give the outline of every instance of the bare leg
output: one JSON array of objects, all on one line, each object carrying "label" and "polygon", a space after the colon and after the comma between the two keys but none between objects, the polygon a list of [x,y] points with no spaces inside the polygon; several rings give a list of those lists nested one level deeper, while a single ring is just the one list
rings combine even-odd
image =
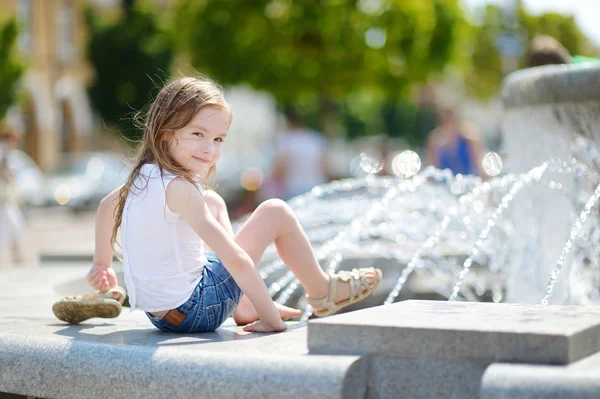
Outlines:
[{"label": "bare leg", "polygon": [[[235,240],[250,256],[256,265],[258,264],[267,246],[274,241],[280,258],[294,274],[306,291],[308,296],[312,298],[321,298],[326,297],[329,291],[329,277],[321,268],[317,261],[309,241],[291,208],[283,201],[274,199],[266,201],[260,205],[236,235]],[[349,283],[340,283],[335,300],[339,302],[346,299],[350,296]],[[376,271],[372,269],[365,276],[370,285],[377,282],[378,276]]]},{"label": "bare leg", "polygon": [[[233,236],[232,227],[224,200],[214,191],[208,191],[204,193],[204,198],[212,214],[223,227]],[[233,314],[233,318],[238,325],[248,324],[258,320],[258,314],[253,305],[247,297],[243,295],[240,302]],[[276,305],[283,320],[288,320],[292,318],[300,316],[301,312],[300,310],[277,304]],[[207,245],[206,252],[211,250]]]}]

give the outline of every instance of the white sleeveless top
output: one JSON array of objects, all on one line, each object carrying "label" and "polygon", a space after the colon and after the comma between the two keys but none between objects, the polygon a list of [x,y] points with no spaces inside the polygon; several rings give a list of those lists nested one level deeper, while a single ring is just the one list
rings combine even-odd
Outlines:
[{"label": "white sleeveless top", "polygon": [[162,177],[159,167],[153,164],[146,164],[141,167],[140,175],[130,189],[123,212],[121,228],[121,243],[123,251],[123,266],[125,281],[128,292],[131,309],[139,308],[147,312],[155,312],[173,309],[183,304],[191,295],[202,276],[203,267],[207,262],[203,241],[183,218],[169,209],[166,203],[165,193],[168,183],[176,177],[165,171]]}]

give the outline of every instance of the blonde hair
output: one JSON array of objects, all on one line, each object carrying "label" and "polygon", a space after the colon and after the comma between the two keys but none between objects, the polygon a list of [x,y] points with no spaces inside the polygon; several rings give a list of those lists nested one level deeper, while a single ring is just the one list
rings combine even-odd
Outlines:
[{"label": "blonde hair", "polygon": [[111,243],[113,248],[117,240],[117,233],[122,221],[123,212],[128,193],[140,175],[143,164],[153,163],[157,164],[162,175],[165,170],[194,183],[199,183],[206,188],[216,177],[216,165],[211,166],[205,176],[195,176],[173,160],[168,153],[169,144],[172,140],[176,140],[175,131],[186,126],[203,107],[213,107],[221,109],[227,112],[231,118],[231,109],[225,98],[220,86],[205,76],[176,78],[166,83],[159,92],[146,113],[139,112],[133,120],[143,131],[141,142],[134,157],[132,170],[126,182],[120,190],[114,214],[115,224],[112,232]]}]

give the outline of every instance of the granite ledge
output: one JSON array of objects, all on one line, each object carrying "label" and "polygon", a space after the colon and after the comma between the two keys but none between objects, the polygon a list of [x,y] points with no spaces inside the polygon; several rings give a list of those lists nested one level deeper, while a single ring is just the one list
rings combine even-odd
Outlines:
[{"label": "granite ledge", "polygon": [[67,341],[56,338],[36,338],[3,335],[0,341],[0,392],[56,398],[146,398],[209,397],[228,398],[251,397],[276,398],[364,398],[367,384],[365,362],[354,356],[301,356],[279,355],[275,353],[242,355],[234,353],[186,351],[184,346],[177,348],[154,348],[107,344],[85,341]]}]

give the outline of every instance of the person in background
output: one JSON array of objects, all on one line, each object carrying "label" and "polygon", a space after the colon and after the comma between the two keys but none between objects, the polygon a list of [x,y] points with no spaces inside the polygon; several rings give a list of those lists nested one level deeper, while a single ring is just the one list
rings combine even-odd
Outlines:
[{"label": "person in background", "polygon": [[8,155],[9,151],[17,146],[19,141],[19,136],[9,127],[5,124],[0,124],[0,252],[4,252],[4,248],[9,247],[12,257],[12,261],[16,264],[22,264],[24,260],[22,245],[22,235],[24,220],[23,216],[19,208],[17,187],[13,175],[8,166]]},{"label": "person in background", "polygon": [[286,110],[287,128],[280,139],[276,150],[277,152],[271,177],[268,183],[272,197],[278,192],[280,198],[286,200],[309,191],[315,186],[328,182],[327,151],[327,141],[320,133],[306,127],[298,113],[293,110]]},{"label": "person in background", "polygon": [[580,55],[571,56],[568,50],[557,40],[550,36],[545,35],[541,35],[535,37],[531,42],[528,48],[526,57],[527,63],[527,67],[535,67],[544,65],[561,64],[580,64],[578,65],[594,64],[600,62],[600,59],[582,56]]},{"label": "person in background", "polygon": [[450,108],[444,108],[439,113],[439,126],[430,133],[427,142],[427,156],[431,164],[440,169],[449,169],[455,174],[471,174],[485,177],[481,165],[483,153],[483,146],[480,139],[479,133],[473,125],[466,123],[460,121],[454,109]]}]

